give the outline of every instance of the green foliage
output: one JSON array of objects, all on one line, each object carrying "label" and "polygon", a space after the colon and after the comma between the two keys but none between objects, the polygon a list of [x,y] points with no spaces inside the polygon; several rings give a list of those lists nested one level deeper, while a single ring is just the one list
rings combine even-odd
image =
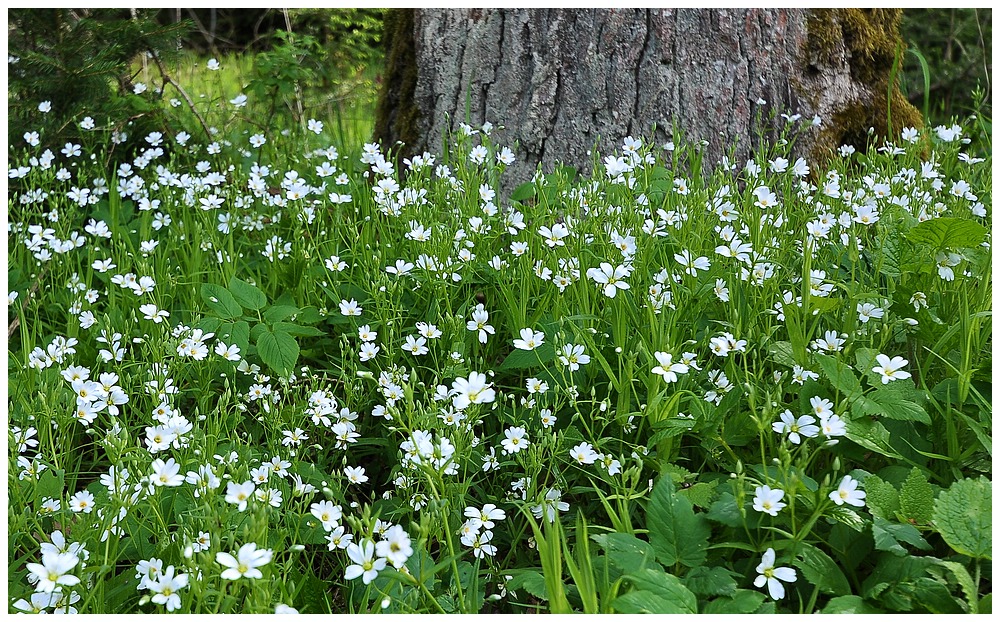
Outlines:
[{"label": "green foliage", "polygon": [[913,468],[901,487],[899,497],[900,513],[904,518],[917,524],[926,524],[930,522],[934,509],[934,491],[923,472],[917,468]]},{"label": "green foliage", "polygon": [[956,482],[940,494],[933,513],[934,525],[951,548],[957,552],[978,559],[992,559],[992,483],[984,477],[976,479],[964,479]]},{"label": "green foliage", "polygon": [[679,564],[689,567],[699,566],[705,561],[710,530],[703,516],[694,512],[691,502],[677,494],[673,483],[669,477],[661,477],[652,492],[647,511],[647,520],[650,532],[650,540],[658,560],[667,567]]},{"label": "green foliage", "polygon": [[[147,91],[138,95],[134,91],[135,63],[148,52],[170,58],[178,40],[191,27],[187,21],[165,26],[155,21],[157,10],[137,9],[130,13],[128,9],[45,9],[21,8],[9,10],[8,54],[15,62],[9,63],[8,104],[8,135],[10,143],[20,142],[23,132],[38,131],[54,142],[81,141],[85,131],[78,126],[85,116],[91,116],[98,127],[115,129],[122,136],[132,136],[131,146],[151,130],[166,131],[168,122],[156,104],[153,84],[146,85]],[[39,116],[39,104],[49,102],[52,110]]]}]

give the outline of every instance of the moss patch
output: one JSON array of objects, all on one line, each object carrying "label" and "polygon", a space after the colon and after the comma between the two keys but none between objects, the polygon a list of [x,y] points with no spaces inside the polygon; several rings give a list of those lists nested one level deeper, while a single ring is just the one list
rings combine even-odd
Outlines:
[{"label": "moss patch", "polygon": [[414,9],[390,9],[385,13],[383,43],[387,51],[385,73],[377,104],[373,139],[387,149],[393,148],[397,140],[406,144],[403,150],[407,156],[422,152],[424,148],[418,129],[420,112],[414,101],[418,72],[416,61],[414,30]]},{"label": "moss patch", "polygon": [[900,91],[898,80],[901,69],[897,69],[897,76],[892,76],[893,65],[898,55],[902,55],[906,48],[898,32],[902,9],[813,9],[808,19],[807,58],[811,64],[835,65],[840,52],[845,50],[852,79],[871,89],[871,99],[850,102],[834,113],[832,119],[827,120],[814,145],[812,156],[821,161],[842,144],[851,144],[861,150],[869,144],[868,128],[874,128],[875,139],[896,139],[904,127],[923,127],[922,115]]}]

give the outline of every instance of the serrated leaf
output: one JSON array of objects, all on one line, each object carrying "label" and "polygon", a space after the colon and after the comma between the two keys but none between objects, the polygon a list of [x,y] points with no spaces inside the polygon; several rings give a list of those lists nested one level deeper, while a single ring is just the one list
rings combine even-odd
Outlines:
[{"label": "serrated leaf", "polygon": [[902,546],[901,541],[921,550],[930,550],[930,546],[923,538],[920,533],[913,525],[894,523],[880,517],[875,517],[872,526],[872,533],[876,550],[886,551],[902,558],[910,554],[908,550]]},{"label": "serrated leaf", "polygon": [[[720,567],[710,567],[700,566],[693,569],[683,578],[683,582],[687,588],[697,595],[706,597],[715,596],[721,596],[730,597],[735,595],[737,591],[737,585],[733,572],[728,569]],[[759,606],[759,602],[753,607]]]},{"label": "serrated leaf", "polygon": [[925,244],[937,250],[948,248],[971,248],[976,247],[984,240],[988,230],[978,223],[965,219],[950,217],[942,217],[921,222],[906,233],[906,238],[913,243]]},{"label": "serrated leaf", "polygon": [[631,534],[612,532],[613,533],[593,535],[591,539],[598,543],[604,550],[609,560],[616,566],[625,571],[632,571],[638,568],[640,569],[653,562],[655,554],[651,545]]},{"label": "serrated leaf", "polygon": [[629,574],[623,577],[637,589],[613,601],[612,606],[621,613],[639,613],[682,614],[697,613],[697,597],[677,577],[666,573],[659,569],[648,568]]},{"label": "serrated leaf", "polygon": [[842,393],[849,397],[854,397],[862,394],[862,389],[858,379],[849,365],[833,357],[825,355],[817,355],[817,360],[825,375],[830,381],[832,385]]},{"label": "serrated leaf", "polygon": [[961,588],[966,597],[966,602],[969,608],[969,613],[975,614],[979,613],[977,606],[977,591],[974,580],[967,569],[957,562],[949,561],[939,561],[941,565],[950,571]]},{"label": "serrated leaf", "polygon": [[822,614],[866,614],[883,613],[883,610],[873,606],[857,595],[846,595],[832,598],[822,610]]},{"label": "serrated leaf", "polygon": [[654,488],[647,510],[647,522],[650,540],[659,561],[668,567],[678,563],[691,567],[700,566],[707,557],[708,538],[710,531],[703,516],[695,514],[691,502],[676,494],[673,483],[669,477],[661,477]]},{"label": "serrated leaf", "polygon": [[514,369],[524,369],[541,366],[555,359],[556,355],[554,346],[548,343],[545,343],[531,351],[516,349],[507,356],[500,367],[501,372]]},{"label": "serrated leaf", "polygon": [[846,424],[846,437],[863,448],[868,449],[886,457],[902,460],[902,456],[891,446],[889,433],[881,423],[862,418],[854,418]]},{"label": "serrated leaf", "polygon": [[900,421],[916,421],[927,424],[931,424],[931,419],[925,410],[918,404],[904,398],[899,390],[888,387],[883,387],[875,390],[867,396],[871,403],[877,405],[874,412],[869,413]]},{"label": "serrated leaf", "polygon": [[261,310],[266,304],[266,298],[264,293],[260,289],[246,281],[234,276],[229,282],[228,287],[234,298],[243,308],[250,310]]},{"label": "serrated leaf", "polygon": [[207,306],[213,310],[221,319],[236,319],[242,316],[242,308],[230,292],[225,288],[216,284],[203,283],[200,289],[200,293]]},{"label": "serrated leaf", "polygon": [[688,499],[694,506],[701,508],[706,509],[710,506],[716,495],[716,488],[718,485],[718,481],[711,481],[707,482],[699,482],[687,488],[681,489],[676,492]]},{"label": "serrated leaf", "polygon": [[258,354],[263,362],[274,371],[282,376],[287,376],[293,370],[299,354],[299,348],[294,338],[286,333],[265,331],[258,336],[256,343]]},{"label": "serrated leaf", "polygon": [[544,576],[536,571],[528,571],[516,575],[506,583],[509,590],[523,589],[537,598],[548,601],[548,597],[546,585]]},{"label": "serrated leaf", "polygon": [[933,516],[934,504],[934,492],[927,479],[919,468],[914,467],[901,487],[899,495],[900,512],[906,518],[918,524],[928,524]]},{"label": "serrated leaf", "polygon": [[899,494],[895,487],[874,475],[869,475],[864,481],[864,487],[866,494],[865,502],[871,512],[874,516],[886,519],[894,518],[900,509],[899,500]]},{"label": "serrated leaf", "polygon": [[709,520],[731,527],[738,527],[742,525],[742,516],[734,496],[731,493],[725,492],[721,494],[719,499],[714,502],[705,516]]},{"label": "serrated leaf", "polygon": [[933,517],[934,524],[947,544],[958,553],[980,559],[992,559],[992,489],[990,481],[981,476],[977,479],[964,479],[956,482],[948,489],[940,493],[934,508]]},{"label": "serrated leaf", "polygon": [[793,565],[800,569],[807,580],[817,587],[823,593],[834,595],[845,595],[851,592],[850,584],[837,563],[824,552],[818,548],[807,543],[800,543],[799,551],[793,561]]},{"label": "serrated leaf", "polygon": [[288,305],[273,305],[264,311],[262,315],[265,322],[272,324],[286,319],[300,310],[297,307]]},{"label": "serrated leaf", "polygon": [[230,322],[220,326],[216,333],[216,338],[227,345],[236,345],[240,348],[241,352],[246,352],[249,346],[250,332],[249,324],[245,320],[241,320],[234,322]]},{"label": "serrated leaf", "polygon": [[744,589],[740,589],[730,598],[718,598],[708,602],[702,608],[701,613],[706,614],[747,614],[756,612],[759,607],[763,604],[765,597],[764,593]]},{"label": "serrated leaf", "polygon": [[321,330],[313,326],[303,326],[296,324],[285,322],[275,322],[272,328],[276,332],[283,332],[295,336],[322,336],[326,334]]}]

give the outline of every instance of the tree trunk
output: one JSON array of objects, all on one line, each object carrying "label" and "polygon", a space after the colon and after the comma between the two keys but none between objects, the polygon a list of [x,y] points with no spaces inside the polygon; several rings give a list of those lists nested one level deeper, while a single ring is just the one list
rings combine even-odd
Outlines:
[{"label": "tree trunk", "polygon": [[713,9],[399,9],[387,18],[388,65],[375,136],[386,148],[403,139],[403,154],[443,150],[442,136],[457,131],[460,121],[480,126],[485,120],[506,128],[497,140],[516,149],[517,162],[506,176],[513,184],[528,180],[540,162],[547,172],[558,161],[589,172],[595,146],[606,153],[619,149],[623,136],[649,137],[660,143],[682,137],[690,141],[705,141],[705,163],[714,164],[735,145],[737,158],[745,158],[758,140],[758,130],[779,129],[786,123],[779,113],[800,114],[805,122],[818,115],[823,124],[800,132],[796,149],[812,163],[847,142],[862,150],[869,139],[869,128],[896,138],[901,127],[922,125],[919,114],[903,97],[893,79],[893,61],[904,49],[897,31],[901,10]]}]

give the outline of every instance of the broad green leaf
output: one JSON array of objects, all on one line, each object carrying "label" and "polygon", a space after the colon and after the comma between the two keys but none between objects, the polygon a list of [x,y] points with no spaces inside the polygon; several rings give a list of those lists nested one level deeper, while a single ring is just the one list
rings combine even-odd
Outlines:
[{"label": "broad green leaf", "polygon": [[548,601],[548,597],[545,579],[543,575],[536,571],[526,571],[526,572],[515,574],[513,579],[508,581],[507,586],[509,590],[523,589],[533,596],[540,599]]},{"label": "broad green leaf", "polygon": [[738,589],[732,597],[728,597],[718,598],[708,602],[703,607],[701,613],[708,614],[747,614],[756,612],[764,601],[765,595],[761,592],[744,589]]},{"label": "broad green leaf", "polygon": [[957,562],[951,561],[940,561],[939,564],[949,570],[955,578],[966,597],[966,602],[969,608],[969,613],[975,614],[979,613],[977,605],[977,590],[975,582],[967,569]]},{"label": "broad green leaf", "polygon": [[824,552],[818,548],[807,543],[801,543],[797,555],[792,563],[801,570],[806,579],[824,593],[834,595],[845,595],[851,592],[850,584],[837,563]]},{"label": "broad green leaf", "polygon": [[[697,613],[697,597],[677,577],[658,569],[648,568],[624,576],[625,580],[632,584],[636,589],[613,602],[611,606],[623,613],[660,613],[664,614],[683,613]],[[628,608],[630,605],[640,610],[627,611],[621,607]],[[636,595],[631,598],[624,598],[631,595]]]},{"label": "broad green leaf", "polygon": [[716,495],[716,489],[718,485],[718,481],[710,481],[708,482],[699,482],[689,487],[677,491],[678,494],[688,499],[694,506],[705,509],[709,508]]},{"label": "broad green leaf", "polygon": [[210,308],[223,319],[237,319],[243,314],[242,308],[230,292],[225,288],[216,284],[203,283],[200,290],[201,297]]},{"label": "broad green leaf", "polygon": [[516,349],[507,356],[500,367],[501,372],[514,369],[523,369],[541,366],[555,359],[556,354],[553,346],[548,343],[545,343],[531,351]]},{"label": "broad green leaf", "polygon": [[862,447],[886,457],[902,460],[902,456],[892,447],[889,440],[890,435],[883,425],[875,421],[861,418],[854,418],[846,424],[846,437]]},{"label": "broad green leaf", "polygon": [[54,499],[61,499],[64,491],[64,482],[65,470],[49,468],[42,472],[39,476],[34,488],[36,507],[40,507],[42,500],[47,497]]},{"label": "broad green leaf", "polygon": [[299,354],[299,348],[294,338],[286,333],[265,331],[258,336],[256,344],[259,356],[264,363],[281,376],[286,376],[293,370]]},{"label": "broad green leaf", "polygon": [[523,202],[527,199],[534,197],[536,193],[536,187],[534,182],[528,182],[517,186],[510,196],[511,201]]},{"label": "broad green leaf", "polygon": [[934,493],[933,489],[920,469],[914,467],[901,487],[899,495],[900,512],[902,516],[918,524],[928,524],[932,518],[934,507]]},{"label": "broad green leaf", "polygon": [[895,487],[874,475],[870,475],[864,479],[864,488],[866,492],[866,504],[873,515],[885,519],[893,519],[900,509],[899,494]]},{"label": "broad green leaf", "polygon": [[908,421],[916,421],[927,424],[931,424],[931,419],[925,410],[918,404],[904,398],[900,391],[890,387],[884,387],[875,390],[867,396],[871,402],[877,405],[877,412],[867,413],[879,415],[895,420]]},{"label": "broad green leaf", "polygon": [[249,346],[250,332],[249,324],[243,320],[239,320],[234,322],[228,322],[220,326],[216,332],[216,339],[228,345],[236,345],[240,348],[241,352],[245,353]]},{"label": "broad green leaf", "polygon": [[974,221],[952,217],[942,217],[921,222],[906,233],[906,238],[912,242],[927,245],[937,250],[948,248],[970,248],[977,247],[984,239],[989,230]]},{"label": "broad green leaf", "polygon": [[906,543],[920,550],[930,550],[930,546],[913,525],[896,523],[891,522],[881,517],[876,516],[872,524],[872,533],[876,550],[886,551],[901,557],[909,555],[909,551],[900,543]]},{"label": "broad green leaf", "polygon": [[649,531],[649,538],[659,561],[668,567],[678,563],[691,567],[700,566],[707,557],[708,538],[710,531],[703,516],[695,514],[691,502],[676,493],[670,477],[661,477],[654,488],[647,510],[647,523]]},{"label": "broad green leaf", "polygon": [[322,336],[326,334],[321,330],[313,326],[303,326],[296,324],[285,322],[275,322],[272,328],[276,332],[283,332],[295,336]]},{"label": "broad green leaf", "polygon": [[947,544],[958,553],[980,559],[992,559],[992,487],[990,481],[982,476],[977,479],[964,479],[956,482],[948,489],[940,493],[934,508],[933,518],[934,524]]},{"label": "broad green leaf", "polygon": [[[690,570],[684,578],[683,582],[687,588],[697,595],[706,597],[715,596],[721,596],[730,597],[735,595],[737,591],[737,583],[733,576],[734,574],[731,570],[720,567],[713,567],[699,566]],[[754,608],[760,605],[759,601]]]},{"label": "broad green leaf", "polygon": [[228,287],[234,298],[243,308],[250,310],[261,310],[266,304],[266,299],[265,295],[260,289],[246,281],[234,276],[230,281]]},{"label": "broad green leaf", "polygon": [[274,305],[265,310],[262,316],[265,322],[272,324],[286,319],[300,310],[297,307],[288,305]]},{"label": "broad green leaf", "polygon": [[706,519],[731,527],[738,527],[742,525],[742,515],[734,497],[730,492],[725,492],[721,494],[719,499],[714,502],[709,510],[705,515]]},{"label": "broad green leaf", "polygon": [[883,613],[883,610],[873,606],[857,595],[845,595],[832,598],[822,610],[821,613],[828,614],[868,614]]},{"label": "broad green leaf", "polygon": [[613,533],[593,535],[591,539],[598,543],[604,550],[609,560],[616,566],[625,571],[632,571],[643,568],[652,563],[655,556],[654,552],[650,544],[630,534],[613,532]]},{"label": "broad green leaf", "polygon": [[825,355],[817,355],[817,360],[825,375],[830,381],[832,385],[842,393],[849,397],[854,397],[862,393],[862,389],[860,383],[849,365],[833,357]]}]

